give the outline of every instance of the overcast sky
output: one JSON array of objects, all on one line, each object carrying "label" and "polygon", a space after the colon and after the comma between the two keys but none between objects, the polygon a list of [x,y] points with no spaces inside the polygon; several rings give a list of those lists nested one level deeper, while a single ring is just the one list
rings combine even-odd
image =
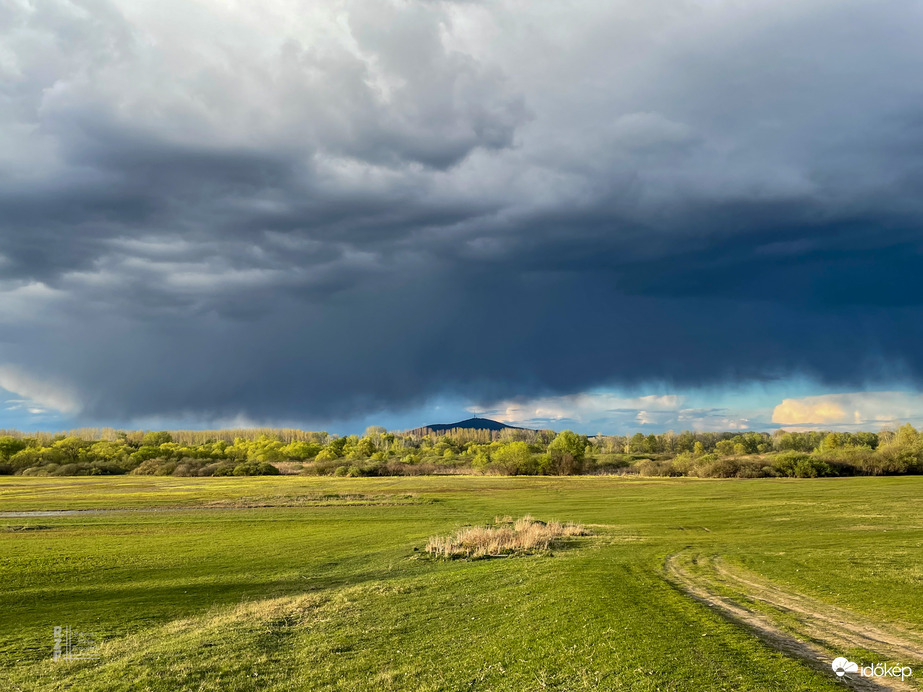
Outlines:
[{"label": "overcast sky", "polygon": [[0,427],[282,425],[352,431],[370,421],[403,428],[482,412],[513,422],[579,427],[588,431],[856,426],[872,429],[901,420],[923,420],[920,386],[923,379],[923,4],[915,0],[675,0],[583,2],[395,2],[0,0],[0,400]]}]

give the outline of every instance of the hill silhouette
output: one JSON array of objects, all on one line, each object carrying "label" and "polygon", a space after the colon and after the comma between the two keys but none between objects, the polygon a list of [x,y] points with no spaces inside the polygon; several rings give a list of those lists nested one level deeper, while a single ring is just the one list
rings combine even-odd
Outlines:
[{"label": "hill silhouette", "polygon": [[524,429],[515,426],[511,426],[500,422],[489,419],[476,417],[473,417],[465,420],[447,424],[432,424],[416,429],[424,434],[431,432],[443,432],[455,429],[485,430],[494,431],[500,431],[506,429]]}]

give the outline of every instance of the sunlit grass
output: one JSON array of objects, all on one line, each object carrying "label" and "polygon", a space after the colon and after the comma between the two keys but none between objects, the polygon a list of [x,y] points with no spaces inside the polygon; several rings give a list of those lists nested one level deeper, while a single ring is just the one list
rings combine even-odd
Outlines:
[{"label": "sunlit grass", "polygon": [[[713,690],[839,690],[831,677],[777,653],[706,607],[687,598],[663,578],[666,557],[686,549],[727,559],[783,587],[863,614],[923,631],[919,577],[923,573],[922,480],[914,477],[813,480],[746,480],[454,477],[327,479],[323,478],[5,478],[0,485],[0,511],[91,508],[117,511],[0,520],[13,529],[0,531],[0,690],[364,690]],[[555,547],[509,560],[419,559],[430,537],[456,537],[459,529],[489,525],[515,532],[515,517],[569,520],[593,532],[590,538],[562,536],[566,550]],[[100,660],[56,665],[51,659],[52,629],[57,624],[97,633],[102,642]]]}]

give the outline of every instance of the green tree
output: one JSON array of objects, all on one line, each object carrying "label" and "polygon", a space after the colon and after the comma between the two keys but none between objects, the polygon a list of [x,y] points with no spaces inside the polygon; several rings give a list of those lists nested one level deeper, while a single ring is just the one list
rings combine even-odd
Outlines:
[{"label": "green tree", "polygon": [[24,440],[12,437],[13,436],[0,436],[0,459],[7,460],[16,453],[26,448],[27,444]]},{"label": "green tree", "polygon": [[327,454],[326,458],[334,459],[344,456],[346,446],[349,440],[344,437],[336,438],[330,441],[323,450]]},{"label": "green tree", "polygon": [[627,453],[639,453],[644,451],[645,439],[643,434],[639,432],[634,434],[630,439],[627,445],[628,449]]},{"label": "green tree", "polygon": [[159,446],[162,444],[173,442],[173,438],[170,432],[164,431],[153,431],[145,433],[141,441],[141,446]]},{"label": "green tree", "polygon": [[722,440],[716,443],[715,449],[716,453],[722,456],[730,456],[735,453],[734,446],[734,442],[731,440]]},{"label": "green tree", "polygon": [[75,463],[83,459],[85,456],[84,450],[91,444],[75,436],[69,436],[53,443],[52,448],[58,450],[61,454],[66,463]]},{"label": "green tree", "polygon": [[322,446],[316,442],[298,441],[293,442],[281,448],[282,454],[289,458],[302,460],[315,457],[321,451]]},{"label": "green tree", "polygon": [[556,436],[549,446],[548,451],[552,461],[551,466],[554,473],[562,475],[576,474],[582,472],[585,451],[587,444],[587,437],[568,430],[564,430]]},{"label": "green tree", "polygon": [[369,437],[362,437],[357,443],[355,449],[355,455],[359,458],[368,458],[377,451],[376,446],[372,439]]},{"label": "green tree", "polygon": [[500,446],[491,452],[492,466],[498,470],[508,475],[526,474],[534,473],[534,465],[532,459],[532,454],[528,444],[522,441],[516,441]]}]

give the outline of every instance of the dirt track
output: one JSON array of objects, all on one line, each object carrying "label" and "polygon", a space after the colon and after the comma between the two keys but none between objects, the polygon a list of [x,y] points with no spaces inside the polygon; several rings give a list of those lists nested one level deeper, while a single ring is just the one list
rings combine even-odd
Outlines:
[{"label": "dirt track", "polygon": [[[799,594],[788,592],[754,575],[739,569],[733,569],[718,558],[691,553],[679,553],[668,558],[664,564],[668,579],[693,598],[717,610],[728,619],[745,627],[768,644],[786,654],[803,659],[816,668],[832,675],[831,661],[847,649],[860,648],[877,653],[881,662],[889,661],[911,666],[917,671],[923,670],[923,636],[896,626],[873,623],[860,616]],[[903,682],[898,678],[866,678],[853,673],[840,679],[853,690],[920,690],[913,678]]]}]

